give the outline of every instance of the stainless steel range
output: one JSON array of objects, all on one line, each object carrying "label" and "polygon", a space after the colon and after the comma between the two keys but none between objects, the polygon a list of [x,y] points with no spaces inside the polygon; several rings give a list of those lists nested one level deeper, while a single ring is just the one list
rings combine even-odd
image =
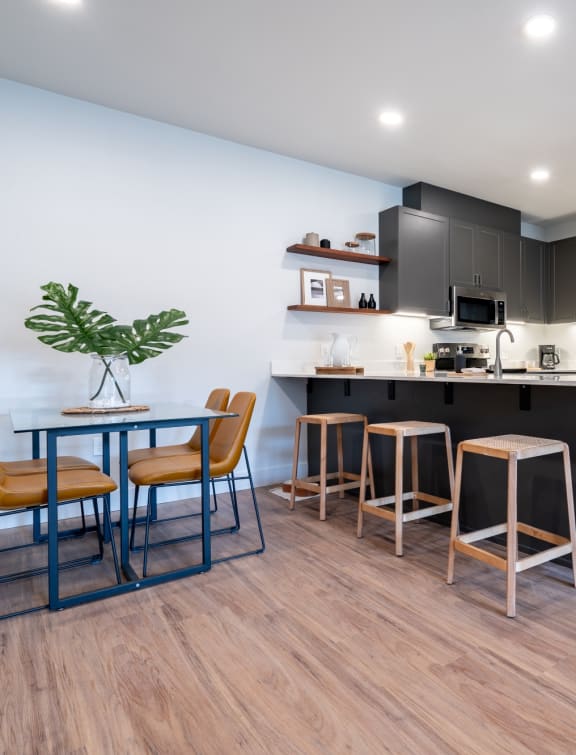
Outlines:
[{"label": "stainless steel range", "polygon": [[490,351],[488,346],[476,343],[455,342],[453,343],[437,343],[433,344],[433,350],[436,360],[436,369],[452,371],[455,369],[455,359],[459,349],[461,349],[465,361],[464,366],[467,368],[483,368],[487,367],[490,356]]}]

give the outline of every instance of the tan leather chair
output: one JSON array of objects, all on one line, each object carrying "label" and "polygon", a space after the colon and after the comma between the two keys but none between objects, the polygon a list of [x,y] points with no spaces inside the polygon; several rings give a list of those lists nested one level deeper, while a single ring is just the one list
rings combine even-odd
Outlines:
[{"label": "tan leather chair", "polygon": [[[201,445],[201,430],[199,425],[187,443],[131,450],[128,455],[128,467],[139,462],[159,458],[182,455],[187,455],[191,453],[200,453]],[[212,390],[205,404],[205,408],[215,411],[225,411],[229,400],[230,390],[226,388],[218,388]],[[210,421],[210,429],[209,440],[211,441],[219,425],[221,420]],[[215,484],[212,480],[212,492],[214,504],[214,508],[211,513],[217,511],[218,507]],[[155,522],[157,514],[155,501],[152,502],[152,518]],[[134,506],[135,511],[137,507],[139,492],[136,488]],[[134,534],[132,529],[130,547],[134,550]],[[183,517],[172,517],[172,519],[186,518],[190,514]]]},{"label": "tan leather chair", "polygon": [[[241,392],[234,396],[228,407],[228,411],[236,413],[238,416],[222,420],[215,431],[210,444],[210,479],[224,479],[228,481],[231,501],[235,522],[234,526],[212,530],[211,535],[238,532],[240,525],[235,482],[239,479],[234,472],[242,454],[244,455],[254,508],[260,539],[260,547],[254,550],[216,560],[212,563],[263,552],[265,548],[264,539],[252,476],[244,443],[249,427],[256,399],[255,393]],[[129,469],[129,476],[138,491],[140,486],[149,486],[144,549],[143,575],[147,576],[147,562],[150,545],[149,536],[151,517],[151,491],[155,488],[189,484],[197,482],[201,479],[201,455],[194,451],[185,454],[151,459],[134,463]],[[190,536],[154,543],[153,546],[170,544],[200,537],[196,534]],[[132,543],[133,539],[136,509],[134,509],[132,524]]]},{"label": "tan leather chair", "polygon": [[[103,542],[97,500],[101,496],[104,500],[104,515],[110,526],[109,494],[117,488],[116,483],[108,476],[102,473],[90,462],[86,462],[91,468],[82,468],[78,461],[71,462],[62,456],[58,463],[68,467],[57,471],[58,500],[61,505],[91,499],[93,503],[99,549],[98,554],[75,559],[59,566],[67,568],[83,565],[101,560],[103,556]],[[20,462],[0,462],[0,516],[38,510],[47,506],[48,499],[47,482],[47,473],[24,471],[42,468],[44,460],[28,460]],[[47,567],[38,568],[0,576],[0,583],[47,572]],[[48,607],[43,605],[25,609],[0,616],[5,618]],[[117,581],[121,580],[115,544],[111,540]],[[12,551],[36,545],[36,542],[3,548],[0,552]],[[5,470],[13,470],[13,475]]]},{"label": "tan leather chair", "polygon": [[[45,458],[14,461],[0,461],[0,473],[3,472],[7,475],[12,476],[47,473],[47,462]],[[78,469],[93,470],[99,471],[99,465],[79,457],[73,456],[59,456],[57,459],[57,467],[59,471]]]},{"label": "tan leather chair", "polygon": [[[186,455],[192,452],[200,453],[201,443],[201,434],[200,427],[198,427],[187,443],[150,448],[136,449],[128,452],[128,466],[130,467],[136,463],[153,459],[182,455]],[[227,406],[231,390],[222,388],[212,390],[205,404],[205,408],[215,411],[225,411]],[[215,420],[210,423],[210,441],[211,441],[220,424],[221,420]]]},{"label": "tan leather chair", "polygon": [[[14,461],[0,461],[0,473],[3,472],[8,475],[15,476],[41,473],[46,474],[47,470],[47,462],[45,458]],[[76,456],[59,456],[57,459],[57,470],[85,469],[90,469],[99,471],[99,466],[92,462]],[[67,537],[76,535],[81,536],[85,535],[89,530],[86,524],[86,519],[84,505],[84,501],[82,499],[80,503],[82,526],[73,530],[69,530],[59,535]],[[35,515],[36,519],[37,533],[35,537],[36,542],[45,542],[48,536],[40,534],[40,519],[39,510],[36,510]]]}]

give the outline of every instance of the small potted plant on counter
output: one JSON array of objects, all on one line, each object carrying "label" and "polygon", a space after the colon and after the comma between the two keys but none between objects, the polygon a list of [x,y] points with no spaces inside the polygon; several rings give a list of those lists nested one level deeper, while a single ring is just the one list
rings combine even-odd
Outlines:
[{"label": "small potted plant on counter", "polygon": [[423,355],[423,359],[425,364],[425,373],[433,373],[435,369],[435,356],[433,352],[428,352]]}]

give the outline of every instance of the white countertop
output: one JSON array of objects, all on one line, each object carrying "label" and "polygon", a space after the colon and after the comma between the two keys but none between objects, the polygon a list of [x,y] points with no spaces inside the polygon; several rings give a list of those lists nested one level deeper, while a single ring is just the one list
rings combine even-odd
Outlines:
[{"label": "white countertop", "polygon": [[502,378],[496,378],[490,374],[460,374],[438,371],[432,374],[421,375],[417,372],[410,373],[405,370],[401,370],[376,364],[370,366],[364,365],[364,375],[316,375],[313,364],[278,360],[271,362],[271,376],[278,378],[309,378],[314,377],[331,380],[343,378],[353,380],[396,380],[409,381],[473,383],[496,384],[507,384],[557,386],[569,386],[576,387],[576,374],[558,374],[551,371],[544,374],[531,372],[523,373],[505,373]]}]

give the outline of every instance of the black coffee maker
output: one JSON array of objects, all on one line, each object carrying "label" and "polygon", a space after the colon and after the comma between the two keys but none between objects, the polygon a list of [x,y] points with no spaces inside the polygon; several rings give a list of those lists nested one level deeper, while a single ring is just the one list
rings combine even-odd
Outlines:
[{"label": "black coffee maker", "polygon": [[539,351],[539,364],[541,369],[554,370],[560,361],[555,346],[550,344],[548,345],[539,345],[538,349]]}]

